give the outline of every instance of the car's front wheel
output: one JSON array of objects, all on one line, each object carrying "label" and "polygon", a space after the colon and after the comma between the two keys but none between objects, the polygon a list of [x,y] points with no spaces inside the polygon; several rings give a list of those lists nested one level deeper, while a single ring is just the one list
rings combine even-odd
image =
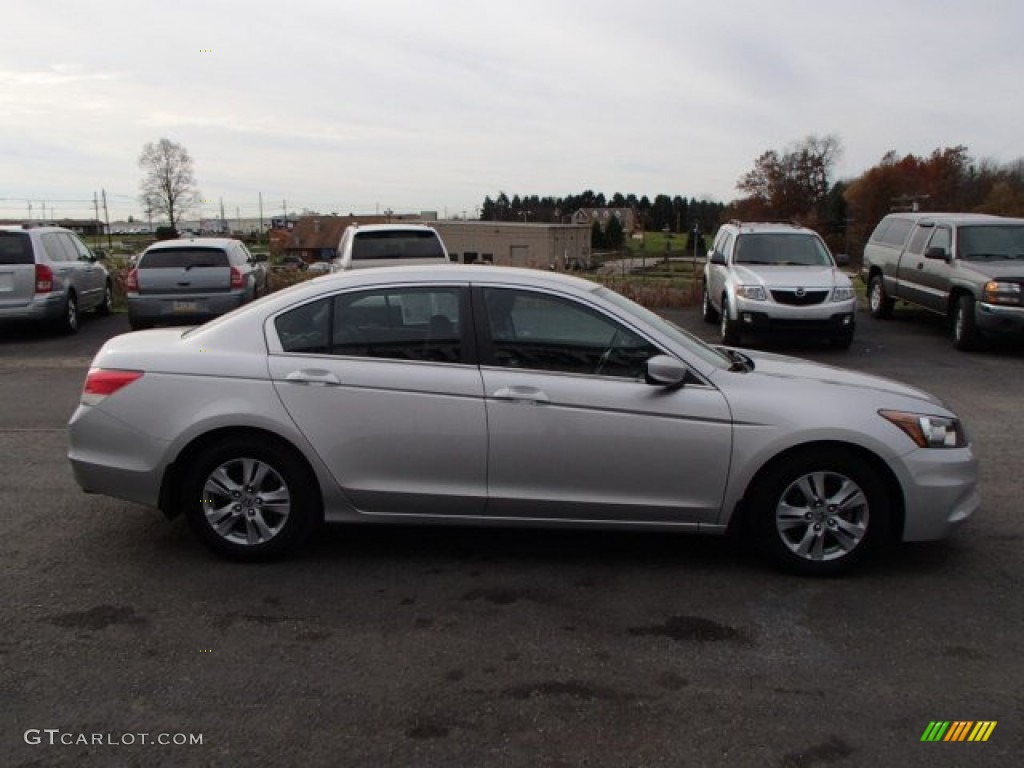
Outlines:
[{"label": "car's front wheel", "polygon": [[839,449],[826,449],[794,454],[784,459],[756,482],[748,496],[758,548],[784,570],[808,575],[835,575],[857,565],[888,534],[891,505],[886,487],[876,470],[855,455]]},{"label": "car's front wheel", "polygon": [[876,274],[870,278],[868,289],[868,300],[870,312],[873,317],[880,319],[887,318],[891,316],[894,306],[894,300],[886,294],[883,282],[881,275]]},{"label": "car's front wheel", "polygon": [[79,316],[77,299],[74,293],[69,291],[65,300],[63,312],[58,321],[58,327],[59,331],[65,334],[73,334],[78,330],[79,322]]},{"label": "car's front wheel", "polygon": [[720,315],[720,335],[722,344],[729,346],[738,346],[740,343],[740,335],[735,321],[731,319],[730,312],[727,300],[723,296]]},{"label": "car's front wheel", "polygon": [[316,526],[322,517],[322,503],[317,482],[305,462],[291,450],[271,443],[255,443],[250,440],[232,439],[206,449],[191,462],[184,479],[182,500],[187,518],[193,530],[206,545],[218,553],[240,560],[258,560],[277,556],[298,545]]},{"label": "car's front wheel", "polygon": [[972,296],[965,294],[960,296],[954,307],[953,318],[953,330],[954,344],[957,349],[968,351],[978,348],[980,338],[975,319],[975,301]]},{"label": "car's front wheel", "polygon": [[702,295],[702,315],[705,322],[712,324],[719,320],[718,315],[711,301],[709,295],[706,282],[704,283]]},{"label": "car's front wheel", "polygon": [[104,292],[101,302],[96,309],[96,313],[101,316],[108,316],[111,314],[113,306],[113,297],[111,284],[108,280],[105,285]]}]

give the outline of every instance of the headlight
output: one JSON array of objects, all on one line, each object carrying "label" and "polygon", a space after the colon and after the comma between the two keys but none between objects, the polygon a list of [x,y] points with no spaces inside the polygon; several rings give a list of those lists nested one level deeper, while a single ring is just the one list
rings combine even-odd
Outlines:
[{"label": "headlight", "polygon": [[833,302],[841,302],[853,299],[855,294],[853,287],[838,287],[833,289],[831,300]]},{"label": "headlight", "polygon": [[742,285],[736,287],[736,295],[741,298],[758,301],[767,301],[767,295],[764,288],[761,286]]},{"label": "headlight", "polygon": [[921,448],[961,448],[967,445],[966,435],[958,419],[938,416],[883,410],[879,414],[904,432]]},{"label": "headlight", "polygon": [[990,281],[985,284],[983,292],[983,301],[992,304],[1005,304],[1020,305],[1022,292],[1020,283],[997,281]]}]

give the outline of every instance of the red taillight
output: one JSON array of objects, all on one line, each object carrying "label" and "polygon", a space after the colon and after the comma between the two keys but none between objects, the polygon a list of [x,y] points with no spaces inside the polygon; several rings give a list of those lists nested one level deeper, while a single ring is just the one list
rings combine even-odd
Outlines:
[{"label": "red taillight", "polygon": [[231,266],[231,289],[243,288],[245,284],[245,280],[243,275],[237,267]]},{"label": "red taillight", "polygon": [[40,264],[35,264],[35,293],[50,293],[53,289],[53,271],[48,265]]},{"label": "red taillight", "polygon": [[88,373],[83,388],[81,402],[86,405],[96,405],[104,399],[144,376],[142,371],[122,370],[109,370],[97,368],[91,368]]},{"label": "red taillight", "polygon": [[126,291],[137,292],[138,290],[138,270],[134,268],[129,271],[125,281]]}]

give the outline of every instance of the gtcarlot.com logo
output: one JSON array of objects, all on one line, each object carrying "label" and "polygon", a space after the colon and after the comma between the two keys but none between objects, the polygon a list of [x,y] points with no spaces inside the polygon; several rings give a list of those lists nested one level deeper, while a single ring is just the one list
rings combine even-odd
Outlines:
[{"label": "gtcarlot.com logo", "polygon": [[203,734],[183,733],[151,733],[147,732],[93,733],[66,731],[59,729],[49,728],[45,729],[29,729],[24,732],[24,742],[30,745],[101,746],[124,746],[147,745],[174,746],[194,746],[203,744]]},{"label": "gtcarlot.com logo", "polygon": [[988,741],[998,721],[931,721],[921,737],[921,742],[936,742],[940,741],[951,742],[969,741],[973,742]]}]

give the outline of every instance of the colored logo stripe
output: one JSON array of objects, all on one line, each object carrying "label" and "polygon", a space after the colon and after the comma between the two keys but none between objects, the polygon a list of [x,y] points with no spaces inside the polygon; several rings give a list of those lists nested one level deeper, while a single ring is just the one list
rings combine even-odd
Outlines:
[{"label": "colored logo stripe", "polygon": [[925,731],[921,738],[922,742],[928,741],[928,742],[941,740],[950,724],[948,721],[931,721]]},{"label": "colored logo stripe", "polygon": [[930,721],[921,738],[921,742],[934,742],[943,741],[952,742],[973,741],[987,741],[998,721]]}]

